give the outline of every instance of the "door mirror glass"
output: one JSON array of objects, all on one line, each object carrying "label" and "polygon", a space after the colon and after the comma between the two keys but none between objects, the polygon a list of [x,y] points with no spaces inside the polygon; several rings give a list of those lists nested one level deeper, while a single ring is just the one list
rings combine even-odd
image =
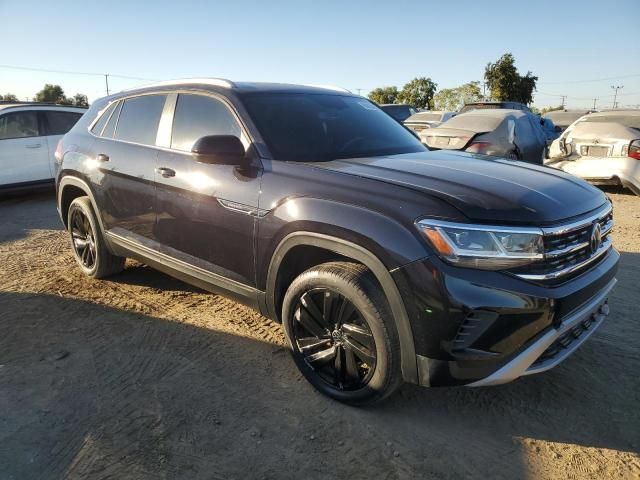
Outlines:
[{"label": "door mirror glass", "polygon": [[240,165],[243,163],[245,156],[245,150],[243,144],[237,136],[229,135],[210,135],[199,138],[193,145],[191,152],[196,161],[209,164]]}]

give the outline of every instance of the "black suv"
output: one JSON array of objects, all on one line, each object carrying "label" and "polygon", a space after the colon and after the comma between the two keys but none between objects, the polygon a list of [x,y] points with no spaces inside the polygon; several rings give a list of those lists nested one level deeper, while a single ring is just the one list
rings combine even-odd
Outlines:
[{"label": "black suv", "polygon": [[283,324],[296,363],[308,380],[323,393],[345,402],[362,404],[386,397],[404,381],[427,386],[497,384],[551,368],[567,357],[603,322],[608,313],[607,297],[614,285],[619,255],[611,245],[612,205],[600,191],[575,177],[541,166],[457,152],[429,151],[406,129],[368,100],[337,89],[205,79],[161,84],[124,92],[97,101],[58,145],[57,200],[60,215],[69,232],[76,260],[86,276],[101,278],[121,271],[126,257],[132,257],[194,285],[235,298]]}]

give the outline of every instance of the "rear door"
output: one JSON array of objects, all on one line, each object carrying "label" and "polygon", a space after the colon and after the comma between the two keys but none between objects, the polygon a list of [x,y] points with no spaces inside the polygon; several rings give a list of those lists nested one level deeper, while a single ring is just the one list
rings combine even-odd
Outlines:
[{"label": "rear door", "polygon": [[[97,160],[97,167],[102,174],[97,192],[106,229],[112,233],[144,245],[151,246],[155,221],[155,214],[153,208],[155,198],[154,171],[157,154],[156,139],[158,128],[165,103],[166,95],[158,94],[145,94],[121,100],[115,109],[106,109],[105,114],[111,117],[101,130],[93,149]],[[101,123],[101,118],[96,125]]]},{"label": "rear door", "polygon": [[4,185],[27,184],[34,182],[50,181],[53,177],[53,173],[49,164],[46,139],[42,136],[42,127],[39,115],[37,110],[22,110],[0,114],[0,186]]}]

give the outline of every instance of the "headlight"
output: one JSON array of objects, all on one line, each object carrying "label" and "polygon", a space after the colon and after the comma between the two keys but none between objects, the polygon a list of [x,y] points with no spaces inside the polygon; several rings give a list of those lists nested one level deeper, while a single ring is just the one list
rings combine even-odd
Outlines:
[{"label": "headlight", "polygon": [[445,260],[456,265],[482,269],[494,270],[510,268],[530,263],[544,258],[543,231],[536,228],[526,228],[473,225],[424,219],[415,223],[438,253]]}]

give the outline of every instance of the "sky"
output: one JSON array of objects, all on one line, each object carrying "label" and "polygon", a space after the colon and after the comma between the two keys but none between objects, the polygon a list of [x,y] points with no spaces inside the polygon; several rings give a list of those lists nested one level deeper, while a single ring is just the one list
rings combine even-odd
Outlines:
[{"label": "sky", "polygon": [[[598,108],[611,107],[614,93],[610,86],[624,86],[617,94],[620,105],[640,106],[640,43],[639,38],[640,0],[526,1],[425,1],[332,1],[244,1],[128,1],[113,0],[96,2],[0,0],[0,93],[14,92],[21,99],[32,96],[46,83],[60,84],[69,96],[81,91],[91,100],[106,95],[104,73],[108,73],[111,92],[160,80],[206,76],[228,78],[233,80],[336,85],[364,95],[377,86],[402,85],[415,77],[428,76],[442,88],[454,87],[473,80],[482,81],[485,65],[511,51],[521,74],[531,71],[539,77],[535,106],[559,105],[564,94],[566,107],[592,107],[594,97]],[[13,69],[6,66],[42,69],[50,72]],[[61,72],[93,73],[98,75],[78,75]]]}]

